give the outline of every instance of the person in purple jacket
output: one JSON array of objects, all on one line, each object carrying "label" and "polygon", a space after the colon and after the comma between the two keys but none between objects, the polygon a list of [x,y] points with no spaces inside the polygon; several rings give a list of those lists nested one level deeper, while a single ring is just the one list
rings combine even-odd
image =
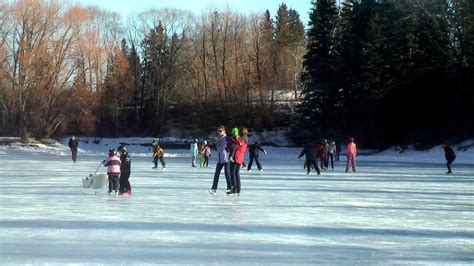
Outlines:
[{"label": "person in purple jacket", "polygon": [[217,134],[218,134],[217,139],[216,147],[217,151],[217,163],[212,186],[208,193],[215,194],[217,189],[220,173],[224,167],[224,172],[227,184],[227,192],[232,191],[234,185],[231,179],[230,173],[229,162],[229,158],[228,145],[230,145],[230,138],[226,134],[225,127],[222,125],[218,127]]},{"label": "person in purple jacket", "polygon": [[107,167],[107,172],[109,183],[109,189],[108,193],[111,194],[113,189],[114,191],[116,196],[118,194],[120,186],[119,179],[120,175],[120,171],[121,161],[120,159],[117,155],[116,157],[115,150],[110,148],[109,153],[109,157],[102,162],[103,165]]}]

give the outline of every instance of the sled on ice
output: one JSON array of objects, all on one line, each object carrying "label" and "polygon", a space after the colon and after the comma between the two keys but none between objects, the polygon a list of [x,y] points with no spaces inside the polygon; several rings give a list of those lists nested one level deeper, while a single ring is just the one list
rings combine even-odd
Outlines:
[{"label": "sled on ice", "polygon": [[85,178],[82,179],[82,191],[83,193],[88,190],[94,190],[94,194],[97,194],[97,190],[101,189],[105,189],[108,183],[108,176],[105,174],[97,174],[97,171],[101,165],[100,163],[99,165],[94,173],[95,174],[90,174]]},{"label": "sled on ice", "polygon": [[92,190],[93,189],[96,195],[98,189],[105,189],[107,184],[108,179],[107,175],[103,174],[99,174],[97,175],[90,175],[82,180],[83,188],[83,192],[90,189]]}]

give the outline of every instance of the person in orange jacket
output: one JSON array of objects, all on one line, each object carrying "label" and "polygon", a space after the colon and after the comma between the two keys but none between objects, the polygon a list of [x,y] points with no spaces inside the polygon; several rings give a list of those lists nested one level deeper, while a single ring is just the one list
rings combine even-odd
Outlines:
[{"label": "person in orange jacket", "polygon": [[350,137],[352,138],[349,138],[349,143],[348,143],[346,151],[347,155],[346,172],[348,172],[350,163],[352,164],[352,168],[353,172],[356,172],[356,158],[357,150],[356,145],[354,142],[354,138]]}]

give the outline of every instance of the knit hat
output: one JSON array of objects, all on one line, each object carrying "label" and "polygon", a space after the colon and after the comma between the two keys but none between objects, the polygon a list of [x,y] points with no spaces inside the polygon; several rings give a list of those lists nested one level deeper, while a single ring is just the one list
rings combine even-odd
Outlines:
[{"label": "knit hat", "polygon": [[239,135],[239,131],[238,128],[233,128],[231,132],[232,136],[238,136]]}]

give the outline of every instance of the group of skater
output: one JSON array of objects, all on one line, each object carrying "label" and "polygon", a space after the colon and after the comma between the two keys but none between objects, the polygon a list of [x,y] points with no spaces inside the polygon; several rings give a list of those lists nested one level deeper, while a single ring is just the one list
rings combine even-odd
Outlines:
[{"label": "group of skater", "polygon": [[[329,162],[333,171],[334,169],[334,161],[339,162],[340,158],[341,148],[340,144],[333,140],[329,142],[325,139],[319,143],[315,144],[309,140],[307,141],[298,157],[299,158],[305,156],[304,168],[307,170],[307,174],[310,174],[312,168],[316,171],[317,175],[321,174],[320,168],[323,170],[329,170]],[[347,157],[346,168],[345,172],[349,172],[349,166],[352,165],[352,171],[356,173],[356,160],[357,150],[354,138],[350,137],[348,142],[346,152]],[[320,162],[320,166],[318,166],[318,161]]]},{"label": "group of skater", "polygon": [[[192,157],[191,167],[196,167],[199,159],[199,167],[209,167],[209,160],[212,148],[217,152],[216,165],[212,186],[208,191],[212,194],[216,194],[220,175],[224,169],[226,184],[226,194],[240,194],[241,186],[240,169],[245,167],[250,173],[254,160],[260,173],[263,169],[259,159],[259,151],[267,155],[266,151],[262,148],[259,142],[249,143],[247,128],[242,128],[240,133],[238,128],[233,128],[228,136],[224,126],[220,125],[217,129],[217,137],[215,143],[204,140],[200,143],[195,137],[191,142],[190,150]],[[109,194],[131,195],[131,186],[129,180],[131,172],[131,158],[125,145],[121,145],[116,149],[109,149],[108,157],[100,163],[107,168]],[[341,147],[335,140],[329,141],[325,139],[315,144],[308,140],[297,158],[305,156],[304,167],[309,175],[313,168],[319,176],[322,170],[334,169],[334,162],[339,162]],[[356,173],[356,164],[357,148],[354,138],[350,137],[345,151],[347,158],[345,172],[349,172],[350,167]],[[154,170],[158,167],[159,160],[163,170],[167,169],[164,159],[164,151],[157,141],[152,141]],[[442,145],[448,170],[446,174],[452,174],[451,166],[456,158],[455,151],[446,143]],[[73,163],[77,161],[78,139],[73,135],[68,143],[71,150]],[[245,165],[245,152],[249,151],[249,164]]]},{"label": "group of skater", "polygon": [[[190,153],[192,158],[191,167],[197,167],[196,163],[199,159],[199,166],[202,167],[209,168],[209,160],[211,156],[213,150],[217,150],[217,142],[213,143],[205,139],[200,141],[195,137],[191,142],[190,149]],[[250,172],[254,161],[255,161],[258,171],[262,172],[263,168],[259,158],[259,153],[260,151],[267,155],[267,152],[262,148],[260,142],[256,141],[252,144],[248,143],[248,130],[244,128],[242,130],[242,137],[245,137],[247,140],[247,148],[249,155],[249,163],[247,164],[243,160],[241,167]],[[238,133],[238,128],[234,128],[233,131]],[[235,138],[234,134],[230,136]]]},{"label": "group of skater", "polygon": [[195,138],[191,141],[190,150],[192,161],[191,166],[193,167],[197,167],[197,163],[199,160],[199,165],[202,169],[204,167],[208,168],[209,166],[209,160],[211,156],[211,150],[212,146],[211,143],[206,140],[199,142],[197,138]]},{"label": "group of skater", "polygon": [[114,149],[109,149],[108,158],[102,161],[102,163],[107,168],[108,182],[108,194],[114,193],[116,195],[131,195],[131,186],[129,180],[131,172],[131,158],[125,145],[121,145],[117,148],[118,152],[117,154]]},{"label": "group of skater", "polygon": [[242,136],[239,135],[239,128],[233,128],[230,136],[227,135],[225,127],[221,124],[217,129],[217,139],[215,145],[217,152],[217,162],[212,186],[208,193],[215,194],[217,190],[220,174],[223,168],[227,186],[226,190],[226,194],[240,194],[241,188],[240,170],[244,163],[245,153],[248,147],[248,130],[245,128],[241,128]]}]

